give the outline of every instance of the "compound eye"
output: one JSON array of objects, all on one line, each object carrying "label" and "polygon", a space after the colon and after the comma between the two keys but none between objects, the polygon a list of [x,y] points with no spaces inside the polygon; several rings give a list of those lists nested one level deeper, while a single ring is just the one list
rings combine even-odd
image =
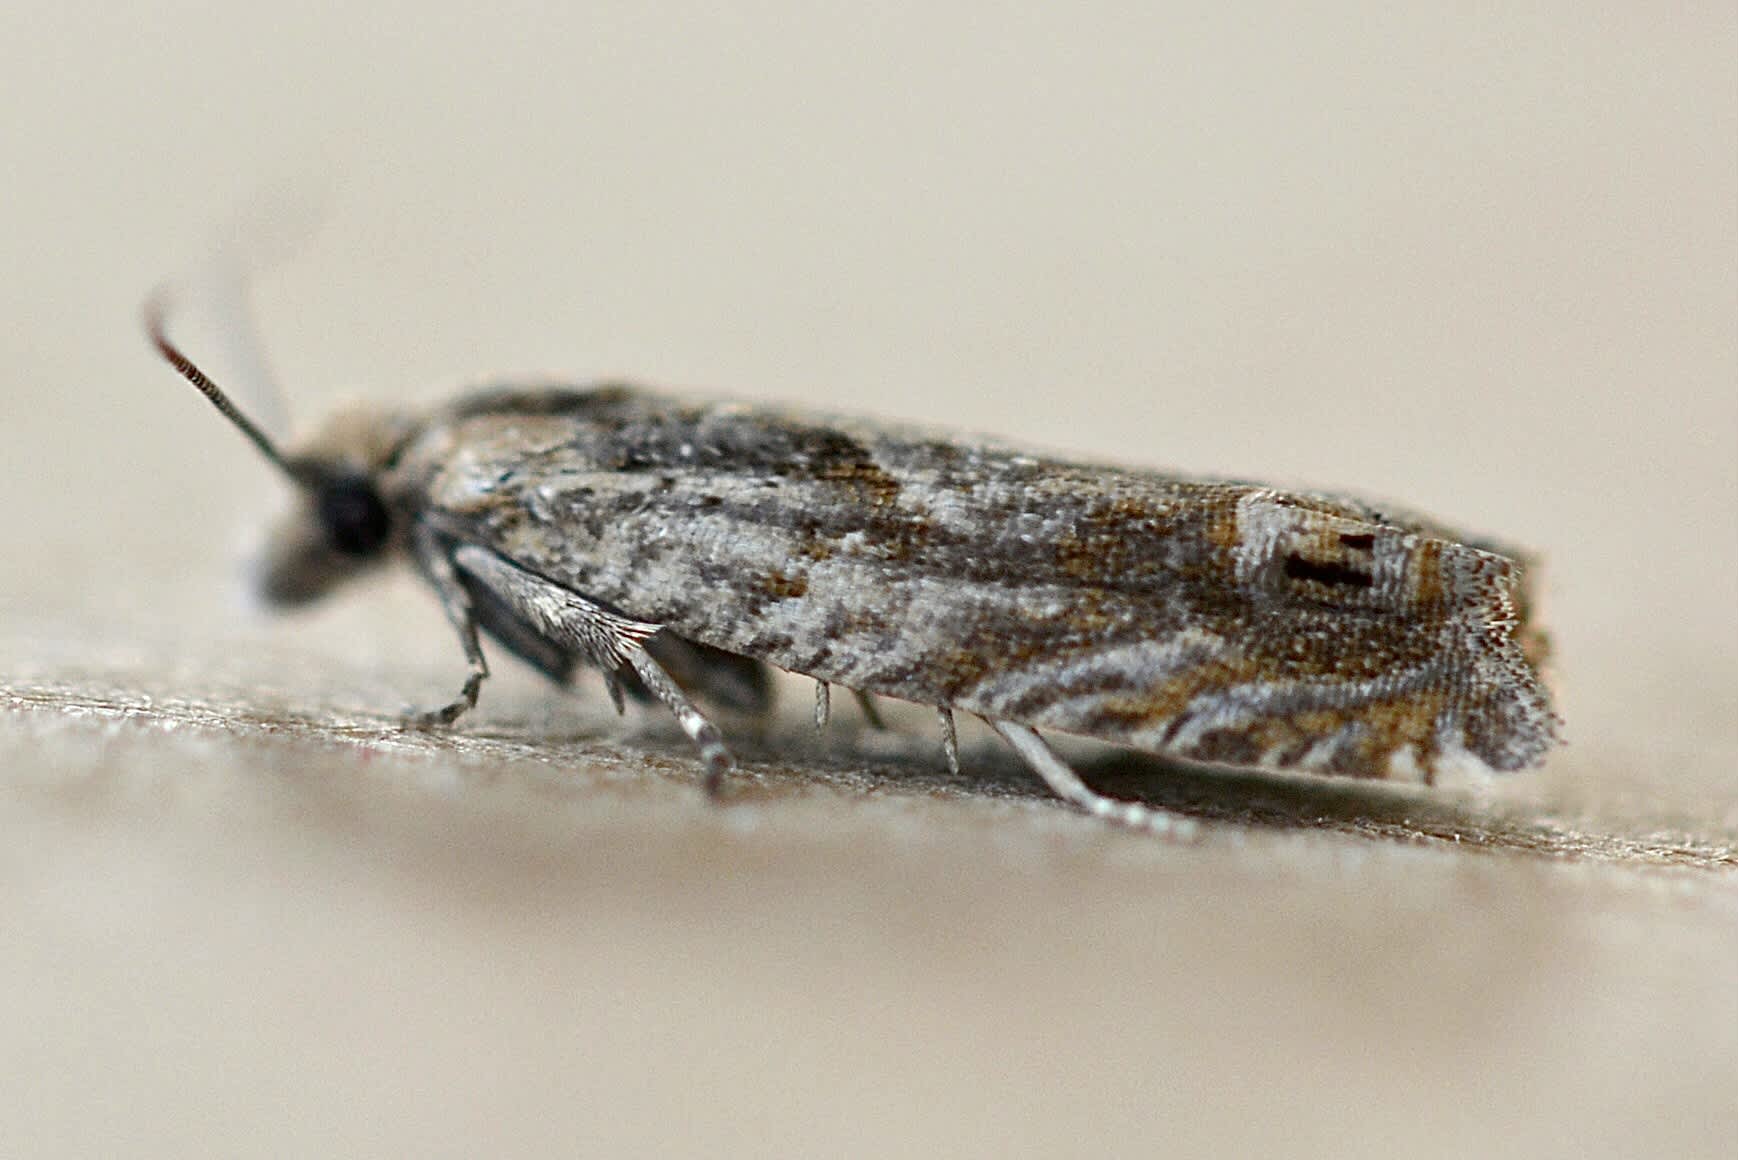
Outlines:
[{"label": "compound eye", "polygon": [[361,556],[372,554],[385,544],[391,531],[391,519],[386,506],[373,482],[364,475],[336,477],[320,487],[317,505],[319,520],[333,549],[344,555]]}]

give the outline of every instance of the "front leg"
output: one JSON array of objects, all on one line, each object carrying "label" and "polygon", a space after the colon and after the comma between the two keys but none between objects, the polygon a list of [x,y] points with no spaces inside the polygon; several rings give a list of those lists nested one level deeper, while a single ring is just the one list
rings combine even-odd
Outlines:
[{"label": "front leg", "polygon": [[490,673],[480,643],[472,601],[461,580],[446,548],[432,530],[419,524],[413,534],[413,549],[418,563],[436,591],[448,619],[458,633],[470,670],[459,697],[441,708],[412,715],[407,723],[420,728],[445,727],[476,705],[481,685]]},{"label": "front leg", "polygon": [[450,564],[489,591],[539,636],[561,643],[585,656],[613,682],[624,669],[632,672],[646,691],[668,708],[699,751],[706,766],[705,785],[709,793],[716,794],[733,761],[718,729],[693,703],[646,648],[647,642],[661,629],[658,624],[635,620],[600,606],[579,593],[566,589],[478,545],[462,545],[455,550]]}]

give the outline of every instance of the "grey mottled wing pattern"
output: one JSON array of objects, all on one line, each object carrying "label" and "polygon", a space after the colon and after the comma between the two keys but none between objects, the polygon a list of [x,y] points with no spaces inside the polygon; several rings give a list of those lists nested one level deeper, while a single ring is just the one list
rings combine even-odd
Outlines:
[{"label": "grey mottled wing pattern", "polygon": [[1532,763],[1552,740],[1554,720],[1532,663],[1537,651],[1516,561],[1454,541],[1441,527],[1383,517],[1352,501],[1067,463],[929,433],[614,389],[477,395],[435,421],[402,452],[389,484],[451,538],[491,548],[524,568],[636,619],[663,624],[686,639],[856,689],[1204,760],[1368,776],[1428,776],[1449,763],[1506,769]]}]

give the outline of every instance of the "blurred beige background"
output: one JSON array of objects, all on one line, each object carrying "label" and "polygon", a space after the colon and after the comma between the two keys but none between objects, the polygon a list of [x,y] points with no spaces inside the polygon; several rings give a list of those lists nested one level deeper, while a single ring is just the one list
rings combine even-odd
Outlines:
[{"label": "blurred beige background", "polygon": [[[0,1076],[0,1155],[957,1154],[1723,1154],[1738,1134],[1738,142],[1738,21],[1729,5],[1539,4],[1473,14],[1242,4],[1162,15],[1145,6],[670,6],[228,5],[8,5],[0,18],[4,414],[0,450],[11,543],[0,585]],[[857,737],[845,704],[826,744],[807,736],[800,684],[723,811],[698,802],[687,750],[663,727],[608,717],[593,685],[564,700],[510,665],[457,738],[402,737],[392,714],[447,694],[460,662],[433,602],[408,581],[388,582],[304,618],[269,621],[239,598],[238,561],[279,489],[248,448],[146,352],[136,317],[145,290],[236,240],[271,249],[308,204],[322,225],[256,288],[261,327],[295,415],[310,422],[345,395],[424,402],[497,375],[638,379],[982,429],[1082,454],[1386,495],[1541,552],[1569,745],[1546,767],[1476,797],[1095,764],[1106,784],[1222,820],[1201,845],[1178,849],[1105,829],[1055,807],[978,733],[966,738],[979,789],[941,776],[922,714],[908,739]],[[219,324],[191,317],[181,333],[225,381],[257,382]]]}]

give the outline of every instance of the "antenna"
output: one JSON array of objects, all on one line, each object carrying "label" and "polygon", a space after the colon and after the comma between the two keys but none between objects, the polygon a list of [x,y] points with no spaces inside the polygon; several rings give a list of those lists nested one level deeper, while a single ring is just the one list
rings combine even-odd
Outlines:
[{"label": "antenna", "polygon": [[174,367],[177,372],[194,386],[215,406],[217,410],[247,437],[265,457],[299,485],[307,485],[310,481],[306,470],[298,467],[285,457],[267,435],[255,425],[203,371],[167,337],[165,322],[169,294],[166,287],[160,287],[147,298],[143,313],[148,337],[161,356]]}]

